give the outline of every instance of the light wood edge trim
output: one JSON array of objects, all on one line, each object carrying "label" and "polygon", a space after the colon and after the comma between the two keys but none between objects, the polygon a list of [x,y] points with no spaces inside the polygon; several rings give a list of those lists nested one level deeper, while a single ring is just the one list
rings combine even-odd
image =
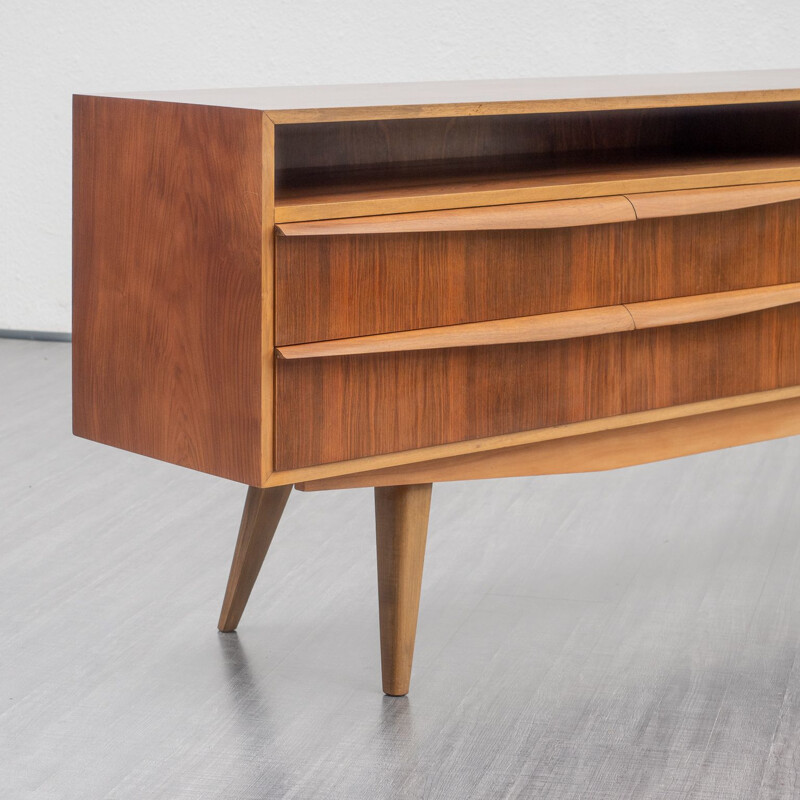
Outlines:
[{"label": "light wood edge trim", "polygon": [[446,348],[549,341],[600,335],[639,329],[704,321],[767,309],[800,301],[800,283],[781,285],[578,310],[479,322],[282,346],[276,349],[280,357],[287,360],[372,354]]},{"label": "light wood edge trim", "polygon": [[773,89],[701,93],[695,94],[648,95],[598,98],[577,98],[503,102],[427,104],[413,105],[346,107],[319,109],[292,109],[266,110],[267,114],[276,125],[293,123],[338,122],[370,120],[409,119],[460,116],[479,116],[512,114],[684,107],[752,103],[800,101],[800,89]]},{"label": "light wood edge trim", "polygon": [[605,195],[596,197],[571,199],[521,204],[506,204],[424,212],[417,212],[328,220],[316,220],[280,224],[277,231],[287,236],[372,234],[512,229],[516,230],[584,226],[637,220],[636,214],[630,202],[622,195]]},{"label": "light wood edge trim", "polygon": [[555,427],[535,429],[490,437],[422,448],[345,461],[274,472],[266,481],[265,486],[272,486],[299,483],[347,474],[352,474],[412,463],[416,463],[465,454],[483,452],[526,444],[639,425],[667,419],[672,419],[786,399],[800,396],[800,385],[693,403],[567,424]]},{"label": "light wood edge trim", "polygon": [[449,191],[391,196],[379,195],[359,199],[306,202],[277,201],[275,215],[276,223],[284,223],[352,217],[375,216],[378,210],[382,215],[473,207],[585,198],[612,195],[733,186],[792,181],[800,179],[800,167],[780,166],[694,174],[586,181],[582,182],[468,191]]},{"label": "light wood edge trim", "polygon": [[306,491],[435,482],[597,471],[613,469],[689,455],[788,436],[800,434],[800,397],[751,406],[717,411],[699,415],[653,422],[633,427],[603,431],[562,439],[530,444],[499,450],[389,468],[381,471],[335,477],[296,484],[298,489]]},{"label": "light wood edge trim", "polygon": [[773,286],[675,298],[626,304],[637,330],[649,328],[713,320],[790,304],[800,302],[800,282]]},{"label": "light wood edge trim", "polygon": [[261,471],[265,481],[273,471],[275,446],[274,440],[275,356],[275,303],[274,280],[275,248],[275,191],[274,124],[265,112],[262,116],[262,218],[261,223],[262,243],[261,306],[262,310],[261,323]]},{"label": "light wood edge trim", "polygon": [[638,219],[645,219],[726,211],[790,201],[800,199],[800,181],[781,181],[769,183],[752,184],[672,191],[628,194],[627,199],[632,203]]},{"label": "light wood edge trim", "polygon": [[633,330],[634,326],[632,318],[622,305],[580,310],[430,328],[285,346],[276,349],[280,356],[286,360],[458,347],[558,340]]}]

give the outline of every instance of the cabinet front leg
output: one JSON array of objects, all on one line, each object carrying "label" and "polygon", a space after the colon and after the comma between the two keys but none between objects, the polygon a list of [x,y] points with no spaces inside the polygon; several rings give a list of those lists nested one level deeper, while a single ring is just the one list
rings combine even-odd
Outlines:
[{"label": "cabinet front leg", "polygon": [[292,488],[288,485],[270,488],[249,487],[246,498],[238,537],[218,626],[220,631],[231,632],[237,627],[274,535]]},{"label": "cabinet front leg", "polygon": [[414,648],[432,488],[431,484],[413,485],[375,488],[376,526],[380,632],[383,690],[387,695],[400,696],[408,693]]}]

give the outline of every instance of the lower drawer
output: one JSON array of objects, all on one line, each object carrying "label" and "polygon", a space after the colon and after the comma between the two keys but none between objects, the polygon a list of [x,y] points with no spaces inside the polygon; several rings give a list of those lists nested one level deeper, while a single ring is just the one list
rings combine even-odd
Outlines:
[{"label": "lower drawer", "polygon": [[559,341],[277,361],[275,465],[279,471],[552,426],[800,384],[800,304],[719,320]]}]

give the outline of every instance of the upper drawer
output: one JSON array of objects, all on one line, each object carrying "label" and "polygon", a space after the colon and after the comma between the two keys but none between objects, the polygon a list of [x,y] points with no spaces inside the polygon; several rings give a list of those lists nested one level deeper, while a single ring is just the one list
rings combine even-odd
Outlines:
[{"label": "upper drawer", "polygon": [[800,181],[774,184],[586,199],[282,225],[276,240],[276,344],[280,345],[416,329],[800,281]]}]

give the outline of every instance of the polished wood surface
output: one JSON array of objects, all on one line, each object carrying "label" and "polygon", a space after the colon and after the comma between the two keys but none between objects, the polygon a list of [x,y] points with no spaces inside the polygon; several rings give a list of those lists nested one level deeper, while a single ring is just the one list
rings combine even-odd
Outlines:
[{"label": "polished wood surface", "polygon": [[261,406],[261,478],[255,485],[261,486],[274,468],[274,366],[275,328],[274,324],[275,310],[275,229],[274,224],[275,170],[274,158],[269,155],[274,151],[275,133],[274,124],[266,115],[262,115],[262,160],[261,165],[262,181],[261,238],[261,301],[262,305],[261,338],[261,379],[260,384]]},{"label": "polished wood surface", "polygon": [[636,214],[630,202],[622,195],[524,204],[514,204],[439,211],[289,223],[278,225],[280,233],[287,236],[398,233],[416,232],[556,228],[636,220]]},{"label": "polished wood surface", "polygon": [[492,205],[558,200],[610,195],[800,180],[800,157],[795,153],[769,155],[690,155],[684,154],[599,153],[591,152],[556,156],[528,157],[520,166],[520,159],[486,160],[465,164],[460,160],[383,165],[370,169],[345,169],[333,171],[318,185],[279,189],[276,193],[275,219],[278,223]]},{"label": "polished wood surface", "polygon": [[74,213],[73,262],[74,430],[77,435],[171,462],[258,486],[268,473],[262,442],[266,439],[263,395],[266,310],[263,300],[262,214],[268,204],[263,195],[262,152],[265,141],[259,112],[188,105],[77,97],[74,116]]},{"label": "polished wood surface", "polygon": [[627,304],[625,307],[630,314],[636,329],[640,329],[683,324],[727,317],[800,302],[800,283],[783,285],[661,300]]},{"label": "polished wood surface", "polygon": [[479,231],[359,236],[276,237],[276,342],[277,346],[330,339],[618,304],[622,299],[622,231],[618,225],[527,231]]},{"label": "polished wood surface", "polygon": [[263,488],[249,487],[247,493],[237,541],[218,625],[219,631],[226,632],[236,630],[280,520],[291,491],[291,485],[273,488]]},{"label": "polished wood surface", "polygon": [[[441,327],[285,346],[277,349],[279,357],[288,360],[435,349],[560,340],[634,330],[634,321],[624,305],[617,305],[581,310]],[[669,303],[674,301],[658,301]]]},{"label": "polished wood surface", "polygon": [[438,482],[609,470],[794,435],[800,435],[800,398],[785,400],[648,423],[640,426],[620,428],[507,448],[328,478],[297,484],[297,488],[304,491],[399,485],[424,481]]},{"label": "polished wood surface", "polygon": [[[615,307],[686,298],[673,306],[642,306],[642,324],[692,323],[713,312],[710,305],[690,297],[800,281],[800,238],[795,183],[785,177],[796,166],[800,103],[790,98],[755,93],[730,104],[643,105],[581,106],[497,114],[432,116],[411,111],[406,117],[277,123],[266,109],[211,108],[194,103],[76,97],[75,264],[75,430],[81,435],[262,487],[292,471],[273,461],[279,450],[291,450],[272,427],[286,410],[275,407],[276,390],[294,392],[275,359],[295,346],[342,347],[332,340],[389,335],[392,348],[432,334],[480,349],[489,341],[506,348],[520,338],[551,338],[555,331],[519,330],[544,325],[543,315],[569,336],[631,327]],[[291,203],[342,198],[377,203],[379,220],[351,219],[284,223],[285,232],[274,237],[274,222]],[[569,198],[510,204],[505,190],[569,188]],[[666,192],[630,192],[629,196],[596,196],[599,183],[621,180],[670,189]],[[444,197],[453,209],[405,214],[386,201],[416,202],[432,193]],[[399,232],[394,227],[427,221],[473,229]],[[746,311],[732,295],[715,301],[715,315]],[[503,205],[469,208],[473,190],[490,192],[489,201]],[[675,187],[699,177],[713,185],[689,190]],[[361,433],[353,431],[347,449],[359,452]],[[525,224],[568,225],[564,228],[518,229]],[[520,413],[509,406],[505,425]],[[593,184],[582,197],[581,180]]]},{"label": "polished wood surface", "polygon": [[428,482],[423,484],[375,488],[375,505],[380,633],[383,692],[391,696],[401,696],[408,693],[413,659],[432,487]]},{"label": "polished wood surface", "polygon": [[800,283],[790,284],[589,309],[418,330],[280,347],[277,352],[284,359],[313,358],[443,348],[549,341],[717,319],[800,302]]},{"label": "polished wood surface", "polygon": [[522,231],[476,231],[364,235],[277,236],[276,244],[276,346],[429,328],[775,285],[800,281],[800,200],[729,211],[652,219],[606,225]]},{"label": "polished wood surface", "polygon": [[250,485],[219,625],[226,632],[237,626],[293,485],[306,490],[374,486],[383,685],[387,694],[404,695],[409,687],[432,482],[609,469],[800,432],[800,71],[764,73],[415,85],[170,93],[135,99],[80,97],[75,99],[75,314],[74,425],[82,436]]},{"label": "polished wood surface", "polygon": [[791,201],[723,212],[645,219],[621,226],[622,242],[619,247],[626,265],[622,270],[622,302],[629,303],[798,282],[800,277],[800,201]]},{"label": "polished wood surface", "polygon": [[605,109],[679,107],[747,103],[763,103],[800,100],[800,69],[753,71],[574,77],[554,77],[496,80],[378,84],[126,92],[113,95],[135,99],[265,110],[275,123],[317,123],[326,121],[556,112],[576,110],[596,111]]},{"label": "polished wood surface", "polygon": [[528,430],[477,439],[421,448],[340,462],[335,462],[293,470],[275,471],[268,480],[268,486],[292,484],[301,489],[306,482],[315,482],[363,472],[375,472],[399,466],[446,459],[565,438],[582,436],[591,433],[637,427],[655,422],[684,418],[800,397],[800,385],[778,389],[718,398],[712,400],[664,407],[650,410],[594,419],[552,427]]},{"label": "polished wood surface", "polygon": [[800,199],[800,180],[772,183],[683,190],[541,202],[394,214],[279,224],[278,229],[285,236],[352,234],[551,228],[601,224],[639,219],[726,211]]},{"label": "polished wood surface", "polygon": [[[425,118],[276,125],[275,158],[279,191],[307,189],[337,181],[347,185],[346,172],[360,183],[367,173],[389,175],[394,169],[407,170],[415,163],[425,162],[429,170],[428,179],[463,172],[478,175],[499,167],[528,166],[549,156],[554,162],[575,161],[595,164],[624,156],[630,159],[689,156],[795,155],[800,123],[797,103],[781,103],[594,111]],[[424,170],[418,170],[420,179],[425,179]]]},{"label": "polished wood surface", "polygon": [[725,319],[562,341],[295,360],[279,360],[276,365],[276,469],[284,470],[521,431],[800,384],[800,310],[795,305]]},{"label": "polished wood surface", "polygon": [[685,190],[625,195],[631,202],[639,219],[674,216],[726,211],[800,199],[800,181],[786,181],[782,182],[737,186],[727,186],[696,190]]}]

